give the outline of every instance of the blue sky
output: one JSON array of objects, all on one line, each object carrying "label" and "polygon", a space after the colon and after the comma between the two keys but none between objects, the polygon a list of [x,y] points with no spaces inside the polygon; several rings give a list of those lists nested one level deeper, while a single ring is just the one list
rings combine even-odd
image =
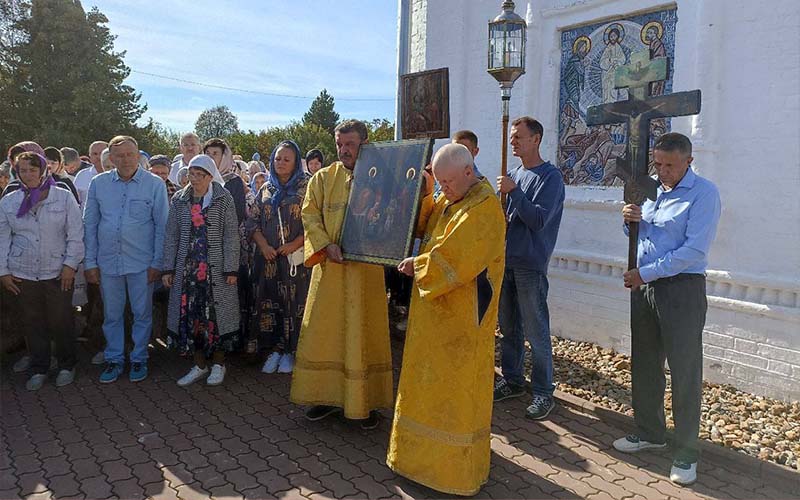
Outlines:
[{"label": "blue sky", "polygon": [[[386,118],[394,122],[394,98],[396,90],[396,42],[397,2],[393,0],[313,0],[293,1],[263,0],[142,0],[83,0],[87,10],[96,5],[109,19],[109,27],[116,36],[116,51],[127,51],[125,62],[133,71],[126,82],[142,93],[142,101],[149,105],[145,115],[178,132],[192,130],[197,117],[203,109],[225,104],[238,116],[240,128],[258,130],[300,119],[323,87],[336,98],[336,110],[342,118]],[[211,88],[149,76],[136,71],[208,84],[274,94],[305,96],[310,98],[287,98]],[[375,99],[365,101],[347,99]]]}]

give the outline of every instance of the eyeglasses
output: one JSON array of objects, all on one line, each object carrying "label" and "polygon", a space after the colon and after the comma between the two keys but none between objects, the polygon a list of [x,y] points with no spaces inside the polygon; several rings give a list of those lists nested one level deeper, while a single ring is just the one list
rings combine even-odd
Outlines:
[{"label": "eyeglasses", "polygon": [[198,179],[203,179],[208,176],[209,176],[209,174],[202,172],[189,172],[188,175],[189,178]]}]

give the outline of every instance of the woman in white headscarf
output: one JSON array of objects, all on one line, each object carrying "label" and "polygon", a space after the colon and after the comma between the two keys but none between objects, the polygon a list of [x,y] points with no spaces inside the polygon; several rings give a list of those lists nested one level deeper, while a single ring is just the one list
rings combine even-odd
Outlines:
[{"label": "woman in white headscarf", "polygon": [[170,336],[169,344],[185,356],[193,351],[195,366],[177,382],[179,386],[187,386],[207,376],[207,385],[220,385],[225,377],[224,353],[234,350],[239,344],[239,327],[240,321],[237,283],[238,279],[240,242],[235,205],[232,196],[222,185],[223,179],[213,159],[206,155],[198,155],[189,162],[189,184],[174,196],[171,203],[165,237],[163,284],[170,289],[167,324]]}]

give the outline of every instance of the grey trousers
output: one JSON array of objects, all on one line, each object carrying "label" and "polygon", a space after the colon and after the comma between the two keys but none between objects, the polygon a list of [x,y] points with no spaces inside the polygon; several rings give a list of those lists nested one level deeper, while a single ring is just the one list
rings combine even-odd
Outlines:
[{"label": "grey trousers", "polygon": [[672,409],[675,425],[674,440],[672,444],[673,459],[685,462],[696,462],[698,458],[698,437],[701,412],[702,382],[702,336],[707,308],[705,276],[697,274],[680,274],[673,277],[656,280],[633,291],[631,303],[632,365],[632,391],[634,415],[639,437],[649,442],[664,443],[666,436],[664,397],[666,383],[664,365],[665,358],[670,366],[672,386]]}]

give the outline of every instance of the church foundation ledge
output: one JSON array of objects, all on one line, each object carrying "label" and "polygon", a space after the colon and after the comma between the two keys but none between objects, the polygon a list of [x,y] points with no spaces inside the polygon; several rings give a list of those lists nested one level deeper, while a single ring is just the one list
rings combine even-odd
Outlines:
[{"label": "church foundation ledge", "polygon": [[[726,271],[711,270],[707,271],[707,292],[711,306],[754,315],[763,315],[800,324],[800,292],[792,282],[774,279],[747,275],[743,273],[734,274]],[[556,251],[553,255],[548,273],[552,276],[568,280],[613,287],[618,287],[626,266],[624,260],[599,254],[575,251]]]}]

